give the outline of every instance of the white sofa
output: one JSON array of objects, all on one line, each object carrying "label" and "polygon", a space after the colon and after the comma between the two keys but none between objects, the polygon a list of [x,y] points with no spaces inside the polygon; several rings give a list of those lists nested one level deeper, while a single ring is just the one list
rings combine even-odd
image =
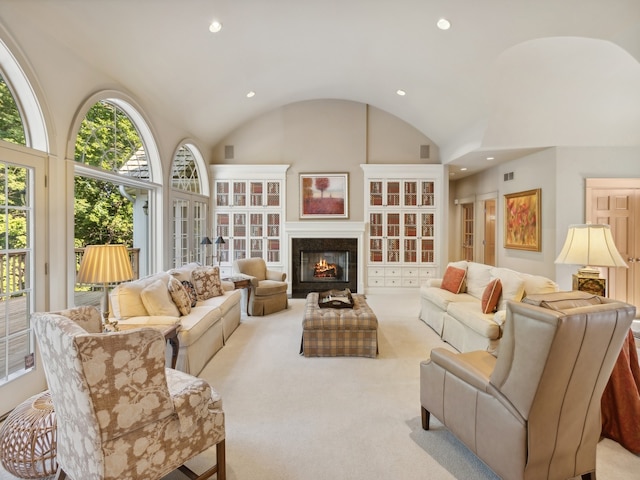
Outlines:
[{"label": "white sofa", "polygon": [[[187,315],[183,315],[169,304],[173,301],[168,287],[171,276],[181,281],[191,281],[191,274],[199,264],[191,263],[182,267],[165,272],[158,273],[133,281],[120,284],[110,293],[110,318],[124,324],[141,325],[162,325],[180,323],[178,332],[179,348],[176,369],[197,376],[207,363],[223,346],[240,323],[241,313],[241,291],[233,289],[233,283],[221,282],[224,294],[203,300],[198,300]],[[156,289],[150,305],[149,293],[154,285],[159,286],[158,280],[165,284],[166,289]]]},{"label": "white sofa", "polygon": [[[431,279],[420,288],[421,305],[420,318],[439,334],[442,339],[461,352],[480,350],[495,351],[502,336],[502,330],[506,315],[506,300],[520,301],[525,295],[556,292],[559,288],[555,282],[545,277],[518,272],[510,269],[491,266],[474,262],[460,261],[447,265],[466,270],[466,275],[461,293],[455,293],[441,288],[442,279]],[[502,292],[495,312],[484,314],[481,307],[483,295],[488,284],[495,278],[499,278],[502,286]]]}]

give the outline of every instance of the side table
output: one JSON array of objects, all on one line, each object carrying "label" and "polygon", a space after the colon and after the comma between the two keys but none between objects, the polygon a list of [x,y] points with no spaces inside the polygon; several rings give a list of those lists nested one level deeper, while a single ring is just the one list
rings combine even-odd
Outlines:
[{"label": "side table", "polygon": [[237,276],[229,277],[221,279],[224,281],[230,282],[234,284],[234,289],[247,289],[247,293],[246,310],[248,316],[249,314],[249,303],[251,292],[251,281],[250,277],[239,275]]},{"label": "side table", "polygon": [[0,460],[5,470],[17,477],[28,479],[49,477],[55,474],[58,466],[56,459],[57,449],[56,418],[49,390],[31,397],[20,404],[10,413],[0,429]]},{"label": "side table", "polygon": [[179,348],[179,343],[178,332],[180,327],[180,323],[168,324],[136,324],[118,323],[118,328],[120,331],[146,327],[160,330],[163,334],[166,340],[172,348],[171,368],[175,369],[176,366]]}]

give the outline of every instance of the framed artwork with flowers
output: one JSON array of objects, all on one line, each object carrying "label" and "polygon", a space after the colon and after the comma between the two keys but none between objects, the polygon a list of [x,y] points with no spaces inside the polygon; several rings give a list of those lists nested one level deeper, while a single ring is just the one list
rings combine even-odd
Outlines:
[{"label": "framed artwork with flowers", "polygon": [[505,200],[504,205],[505,208],[504,213],[505,224],[504,229],[504,248],[534,251],[541,251],[541,189],[535,189],[526,191],[504,195]]}]

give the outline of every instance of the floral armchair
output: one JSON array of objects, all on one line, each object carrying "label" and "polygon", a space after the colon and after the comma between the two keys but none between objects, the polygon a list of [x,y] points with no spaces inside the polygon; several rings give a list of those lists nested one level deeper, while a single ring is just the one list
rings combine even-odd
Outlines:
[{"label": "floral armchair", "polygon": [[[101,315],[94,307],[79,307],[58,313],[34,313],[33,323],[42,353],[45,371],[57,416],[57,445],[58,479],[70,477],[75,480],[112,479],[125,480],[158,479],[179,468],[191,478],[206,479],[217,473],[217,480],[225,480],[225,429],[221,398],[205,381],[179,371],[165,368],[165,339],[158,330],[147,328],[111,333],[101,333]],[[216,465],[199,476],[190,471],[183,463],[216,444]]]}]

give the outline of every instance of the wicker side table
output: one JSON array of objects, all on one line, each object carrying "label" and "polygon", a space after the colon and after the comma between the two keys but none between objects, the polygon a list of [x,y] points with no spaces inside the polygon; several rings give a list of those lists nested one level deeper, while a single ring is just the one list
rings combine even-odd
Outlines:
[{"label": "wicker side table", "polygon": [[56,418],[49,390],[29,398],[15,408],[7,418],[0,430],[0,460],[4,468],[13,475],[26,479],[44,478],[54,475],[57,469],[56,454]]}]

